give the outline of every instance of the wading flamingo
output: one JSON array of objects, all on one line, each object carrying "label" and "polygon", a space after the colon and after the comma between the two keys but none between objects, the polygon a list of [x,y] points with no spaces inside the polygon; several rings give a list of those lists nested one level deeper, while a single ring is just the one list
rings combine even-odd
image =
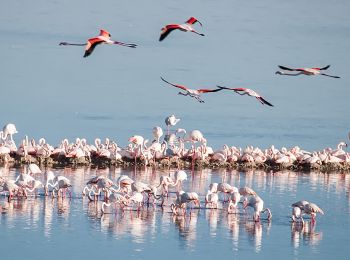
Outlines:
[{"label": "wading flamingo", "polygon": [[[316,219],[316,214],[319,213],[323,215],[324,213],[322,209],[315,204],[307,201],[299,201],[292,204],[293,209],[292,214],[292,220],[293,222],[300,218],[303,221],[302,217],[301,217],[303,213],[311,216],[311,222],[314,223],[315,223]],[[295,209],[294,209],[295,207],[300,208],[300,213],[299,210]]]},{"label": "wading flamingo", "polygon": [[246,95],[254,97],[262,104],[264,105],[265,104],[269,106],[273,106],[272,104],[267,101],[259,94],[253,90],[248,88],[230,88],[219,86],[218,87],[218,88],[223,89],[231,90],[240,95]]},{"label": "wading flamingo", "polygon": [[182,187],[182,182],[186,180],[187,180],[187,174],[186,172],[182,170],[179,170],[175,172],[174,176],[175,178],[175,182],[169,185],[176,186],[177,186],[177,190],[179,191]]},{"label": "wading flamingo", "polygon": [[170,85],[181,89],[185,91],[185,93],[181,92],[177,93],[180,95],[189,96],[194,98],[201,103],[204,103],[204,99],[203,101],[200,97],[202,93],[216,92],[221,90],[221,88],[213,89],[190,89],[184,86],[176,84],[171,83],[167,81],[163,78],[161,76],[161,79],[165,82]]},{"label": "wading flamingo", "polygon": [[270,222],[270,219],[273,217],[269,208],[263,208],[264,204],[264,202],[260,197],[256,195],[257,196],[252,196],[248,199],[248,203],[245,206],[245,208],[249,206],[253,208],[254,210],[253,220],[256,222],[260,222],[260,214],[266,212],[267,210],[267,218]]},{"label": "wading flamingo", "polygon": [[109,32],[103,29],[101,29],[99,35],[93,38],[88,39],[87,43],[76,43],[60,42],[59,45],[66,45],[81,46],[85,46],[86,44],[85,52],[83,57],[87,57],[92,54],[92,53],[97,45],[104,43],[105,44],[114,44],[132,48],[136,48],[137,44],[132,44],[120,42],[118,41],[114,41],[110,39],[111,36]]},{"label": "wading flamingo", "polygon": [[173,24],[167,25],[161,29],[161,34],[159,40],[160,41],[164,40],[169,34],[171,32],[174,30],[178,29],[178,30],[186,32],[189,31],[197,34],[201,36],[205,36],[203,35],[205,34],[199,33],[193,29],[192,25],[196,23],[197,21],[202,27],[202,23],[198,21],[195,17],[191,17],[183,24]]},{"label": "wading flamingo", "polygon": [[329,65],[322,68],[290,68],[283,66],[278,66],[280,69],[290,71],[294,71],[299,72],[293,74],[282,72],[284,71],[276,71],[276,73],[275,74],[292,76],[305,75],[311,76],[312,75],[321,75],[334,78],[341,78],[338,76],[334,76],[323,73],[322,74],[322,70],[326,70],[331,66]]}]

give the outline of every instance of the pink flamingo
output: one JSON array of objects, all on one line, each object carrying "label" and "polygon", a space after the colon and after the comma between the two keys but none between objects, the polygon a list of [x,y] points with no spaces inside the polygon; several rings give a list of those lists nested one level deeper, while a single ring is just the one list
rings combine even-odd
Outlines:
[{"label": "pink flamingo", "polygon": [[103,29],[101,29],[99,35],[93,38],[88,39],[87,43],[76,43],[60,42],[59,45],[66,45],[81,46],[85,46],[86,44],[85,52],[83,57],[87,57],[92,54],[92,53],[97,45],[104,43],[105,44],[114,44],[132,48],[136,48],[137,44],[132,44],[120,42],[118,41],[114,41],[110,39],[111,36],[109,32]]},{"label": "pink flamingo", "polygon": [[254,97],[262,104],[264,105],[265,104],[269,106],[273,106],[272,104],[267,101],[259,94],[253,90],[248,88],[230,88],[218,86],[221,89],[225,89],[232,90],[236,93],[243,96],[244,95],[246,95]]},{"label": "pink flamingo", "polygon": [[276,74],[283,75],[293,76],[304,75],[310,76],[313,75],[321,75],[334,78],[341,78],[338,76],[334,76],[323,73],[322,74],[322,70],[326,70],[331,66],[329,65],[322,68],[290,68],[283,66],[278,66],[280,69],[290,71],[297,71],[298,73],[293,74],[282,72],[284,71],[277,71]]},{"label": "pink flamingo", "polygon": [[167,25],[161,29],[161,34],[159,40],[160,41],[164,40],[169,34],[171,32],[174,30],[178,29],[178,30],[186,32],[189,31],[197,34],[201,36],[204,36],[204,34],[199,33],[193,29],[192,25],[196,23],[197,21],[202,27],[202,23],[198,21],[195,17],[191,17],[183,24],[173,24]]},{"label": "pink flamingo", "polygon": [[168,84],[181,89],[185,91],[185,93],[181,92],[177,93],[180,95],[189,96],[194,98],[201,103],[204,103],[204,100],[201,99],[200,96],[202,93],[216,92],[221,90],[220,88],[214,89],[190,89],[184,86],[176,84],[171,83],[167,81],[163,78],[161,77],[162,80]]}]

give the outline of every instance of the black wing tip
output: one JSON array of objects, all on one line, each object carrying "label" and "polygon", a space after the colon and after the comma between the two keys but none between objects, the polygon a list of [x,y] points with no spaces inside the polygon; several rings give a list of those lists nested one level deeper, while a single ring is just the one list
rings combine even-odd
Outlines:
[{"label": "black wing tip", "polygon": [[319,70],[326,70],[332,65],[328,65],[324,67]]},{"label": "black wing tip", "polygon": [[285,70],[293,70],[289,68],[281,65],[278,65],[279,68]]},{"label": "black wing tip", "polygon": [[269,106],[274,107],[274,105],[273,105],[264,99],[265,98],[260,97],[260,98],[263,102],[264,103]]},{"label": "black wing tip", "polygon": [[225,89],[230,89],[227,87],[225,87],[217,85],[217,88],[222,89],[220,90]]}]

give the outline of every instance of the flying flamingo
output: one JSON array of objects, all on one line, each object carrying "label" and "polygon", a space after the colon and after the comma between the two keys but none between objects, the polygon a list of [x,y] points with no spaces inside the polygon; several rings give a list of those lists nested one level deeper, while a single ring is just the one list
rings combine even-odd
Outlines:
[{"label": "flying flamingo", "polygon": [[114,41],[110,39],[111,36],[109,32],[103,29],[101,29],[99,35],[93,38],[88,39],[87,43],[76,43],[60,42],[59,45],[66,45],[81,46],[85,46],[86,44],[85,52],[83,57],[87,57],[92,54],[92,53],[97,45],[104,43],[105,44],[114,44],[132,48],[136,48],[137,44],[132,44],[120,42],[118,41]]},{"label": "flying flamingo", "polygon": [[302,74],[305,75],[309,76],[314,75],[321,75],[334,78],[341,78],[338,76],[334,76],[323,73],[322,74],[322,70],[326,70],[331,66],[329,65],[322,68],[290,68],[283,66],[278,66],[280,69],[290,71],[297,71],[298,73],[293,74],[282,72],[284,71],[278,71],[274,74],[293,76],[297,76]]},{"label": "flying flamingo", "polygon": [[230,88],[219,86],[217,86],[221,89],[225,89],[232,90],[236,93],[243,96],[244,95],[246,95],[254,97],[262,104],[264,105],[265,104],[269,106],[273,106],[272,104],[267,101],[259,94],[253,90],[248,88]]},{"label": "flying flamingo", "polygon": [[164,40],[169,34],[171,32],[174,30],[178,29],[185,32],[189,31],[197,34],[201,36],[204,36],[204,34],[199,33],[193,29],[192,25],[196,23],[197,21],[202,27],[202,23],[198,21],[195,17],[191,17],[183,24],[173,24],[167,25],[161,29],[161,34],[159,40],[160,41]]},{"label": "flying flamingo", "polygon": [[190,89],[184,86],[176,84],[171,83],[167,81],[163,78],[161,77],[162,80],[168,84],[181,89],[185,91],[185,93],[181,92],[177,93],[180,95],[189,96],[194,98],[201,103],[204,103],[204,100],[201,99],[200,96],[202,93],[215,92],[222,90],[220,89],[222,88],[212,89]]}]

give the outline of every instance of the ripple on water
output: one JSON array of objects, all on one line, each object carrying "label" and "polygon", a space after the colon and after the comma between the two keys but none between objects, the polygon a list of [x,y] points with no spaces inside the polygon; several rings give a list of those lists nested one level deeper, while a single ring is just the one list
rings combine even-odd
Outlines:
[{"label": "ripple on water", "polygon": [[[101,172],[87,168],[78,169],[52,169],[54,173],[66,176],[74,183],[73,198],[60,200],[41,197],[24,200],[15,200],[9,204],[2,195],[0,202],[2,207],[0,219],[1,231],[0,238],[3,243],[11,243],[11,236],[20,236],[28,240],[33,233],[39,240],[31,245],[33,248],[53,242],[64,245],[68,240],[70,245],[85,243],[88,254],[94,256],[93,246],[97,239],[103,244],[115,243],[120,249],[122,255],[134,255],[140,257],[145,254],[152,256],[151,250],[166,253],[178,246],[177,256],[186,258],[182,253],[189,252],[203,258],[212,253],[212,247],[220,255],[231,254],[248,257],[259,256],[265,258],[274,257],[274,252],[293,257],[300,255],[314,257],[325,250],[336,250],[348,243],[350,239],[343,234],[343,227],[350,225],[350,217],[343,217],[349,213],[349,196],[343,196],[349,186],[350,180],[348,176],[337,174],[302,173],[286,171],[272,173],[260,171],[241,172],[228,170],[212,170],[208,169],[188,174],[188,181],[183,184],[184,190],[191,190],[199,193],[203,208],[204,197],[211,182],[227,182],[235,186],[251,186],[264,199],[265,207],[271,208],[273,218],[271,224],[264,219],[260,224],[252,221],[253,210],[249,209],[245,212],[241,208],[239,214],[227,214],[226,204],[220,203],[218,209],[193,209],[191,215],[183,216],[173,216],[170,212],[169,204],[173,201],[176,195],[172,191],[163,209],[150,207],[139,212],[132,210],[121,211],[110,208],[111,214],[101,215],[101,201],[94,203],[80,197],[80,193],[87,180],[97,173],[105,175],[115,180],[121,174],[126,174],[138,180],[153,182],[169,172],[159,171],[150,172],[119,170],[105,170]],[[317,216],[317,224],[313,227],[307,218],[305,227],[290,224],[291,203],[301,199],[307,199],[320,205],[327,213],[323,216]],[[336,236],[342,238],[340,245],[328,246]],[[44,176],[35,176],[40,178],[44,181]],[[18,175],[17,169],[13,177]],[[169,174],[175,174],[173,170]]]}]

